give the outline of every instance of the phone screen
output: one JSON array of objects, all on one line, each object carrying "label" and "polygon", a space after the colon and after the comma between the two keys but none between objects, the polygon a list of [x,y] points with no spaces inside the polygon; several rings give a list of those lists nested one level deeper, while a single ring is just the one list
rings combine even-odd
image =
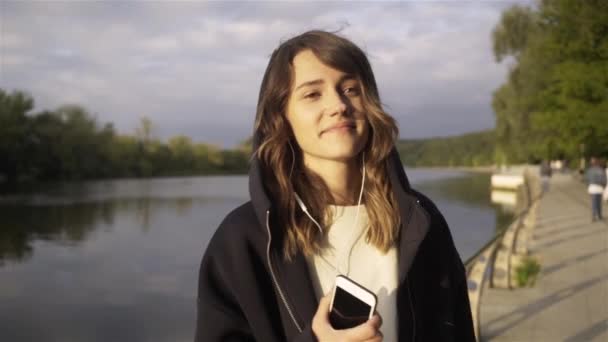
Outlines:
[{"label": "phone screen", "polygon": [[334,329],[344,329],[351,328],[366,322],[369,318],[371,307],[362,301],[341,288],[336,286],[334,300],[332,309],[330,313],[330,322]]}]

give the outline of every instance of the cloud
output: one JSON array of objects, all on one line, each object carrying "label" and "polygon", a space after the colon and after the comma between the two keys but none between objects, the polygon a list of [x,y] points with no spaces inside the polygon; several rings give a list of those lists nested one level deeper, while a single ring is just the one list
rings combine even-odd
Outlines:
[{"label": "cloud", "polygon": [[16,34],[8,32],[2,34],[0,41],[0,48],[4,51],[10,49],[14,49],[19,48],[25,45],[25,39],[22,37]]},{"label": "cloud", "polygon": [[27,90],[34,96],[38,109],[53,108],[68,102],[77,102],[96,113],[100,122],[111,121],[122,132],[132,132],[141,116],[145,115],[151,118],[162,138],[178,134],[192,135],[193,139],[231,146],[246,138],[251,129],[259,87],[270,53],[281,42],[302,31],[313,28],[337,30],[363,48],[369,55],[384,101],[398,120],[403,137],[435,136],[493,127],[493,115],[490,108],[491,93],[504,79],[506,66],[495,64],[491,51],[490,33],[502,10],[514,2],[448,2],[367,3],[321,2],[317,3],[235,2],[136,2],[0,2],[0,88]]}]

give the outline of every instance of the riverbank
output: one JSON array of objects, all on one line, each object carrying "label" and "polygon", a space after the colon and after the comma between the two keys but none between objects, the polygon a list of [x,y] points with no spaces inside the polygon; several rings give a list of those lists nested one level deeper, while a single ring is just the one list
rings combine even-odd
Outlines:
[{"label": "riverbank", "polygon": [[[12,193],[27,192],[34,191],[42,187],[52,186],[57,184],[114,181],[118,181],[155,179],[178,178],[212,177],[235,176],[246,176],[249,170],[243,169],[238,170],[222,171],[217,171],[198,174],[171,174],[150,176],[132,177],[116,177],[64,180],[53,180],[45,181],[31,180],[12,183],[7,182],[7,178],[0,175],[0,198],[3,194]],[[487,174],[491,174],[497,169],[493,166],[467,167],[438,167],[428,166],[430,167],[418,166],[414,167],[404,166],[409,170],[418,170],[422,171],[426,170],[441,171],[454,171]]]},{"label": "riverbank", "polygon": [[491,174],[498,170],[495,166],[480,166],[476,167],[464,166],[417,166],[408,166],[404,166],[409,169],[430,170],[439,170],[460,171],[465,172],[478,173]]}]

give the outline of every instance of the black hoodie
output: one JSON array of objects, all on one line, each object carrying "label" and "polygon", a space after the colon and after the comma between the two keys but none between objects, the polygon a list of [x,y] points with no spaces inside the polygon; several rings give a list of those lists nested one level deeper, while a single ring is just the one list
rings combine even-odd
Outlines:
[{"label": "black hoodie", "polygon": [[[199,275],[198,310],[195,341],[258,341],[263,342],[294,341],[317,341],[311,330],[311,323],[318,304],[304,255],[300,253],[290,262],[284,260],[277,244],[281,236],[281,228],[274,224],[272,202],[264,188],[259,161],[253,160],[249,175],[249,188],[251,200],[229,213],[214,234],[203,256]],[[411,189],[397,152],[393,150],[390,157],[389,178],[398,203],[402,223],[398,243],[398,260],[397,319],[399,341],[455,341],[462,342],[475,341],[464,267],[456,250],[447,224],[435,205],[423,195]]]}]

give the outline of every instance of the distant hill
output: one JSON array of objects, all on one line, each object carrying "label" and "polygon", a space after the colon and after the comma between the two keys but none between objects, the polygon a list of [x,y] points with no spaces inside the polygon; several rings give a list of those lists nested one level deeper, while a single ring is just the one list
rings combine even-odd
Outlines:
[{"label": "distant hill", "polygon": [[493,129],[456,136],[419,139],[405,139],[397,141],[397,148],[404,164],[408,166],[479,166],[490,165],[494,163],[495,140],[495,133]]}]

